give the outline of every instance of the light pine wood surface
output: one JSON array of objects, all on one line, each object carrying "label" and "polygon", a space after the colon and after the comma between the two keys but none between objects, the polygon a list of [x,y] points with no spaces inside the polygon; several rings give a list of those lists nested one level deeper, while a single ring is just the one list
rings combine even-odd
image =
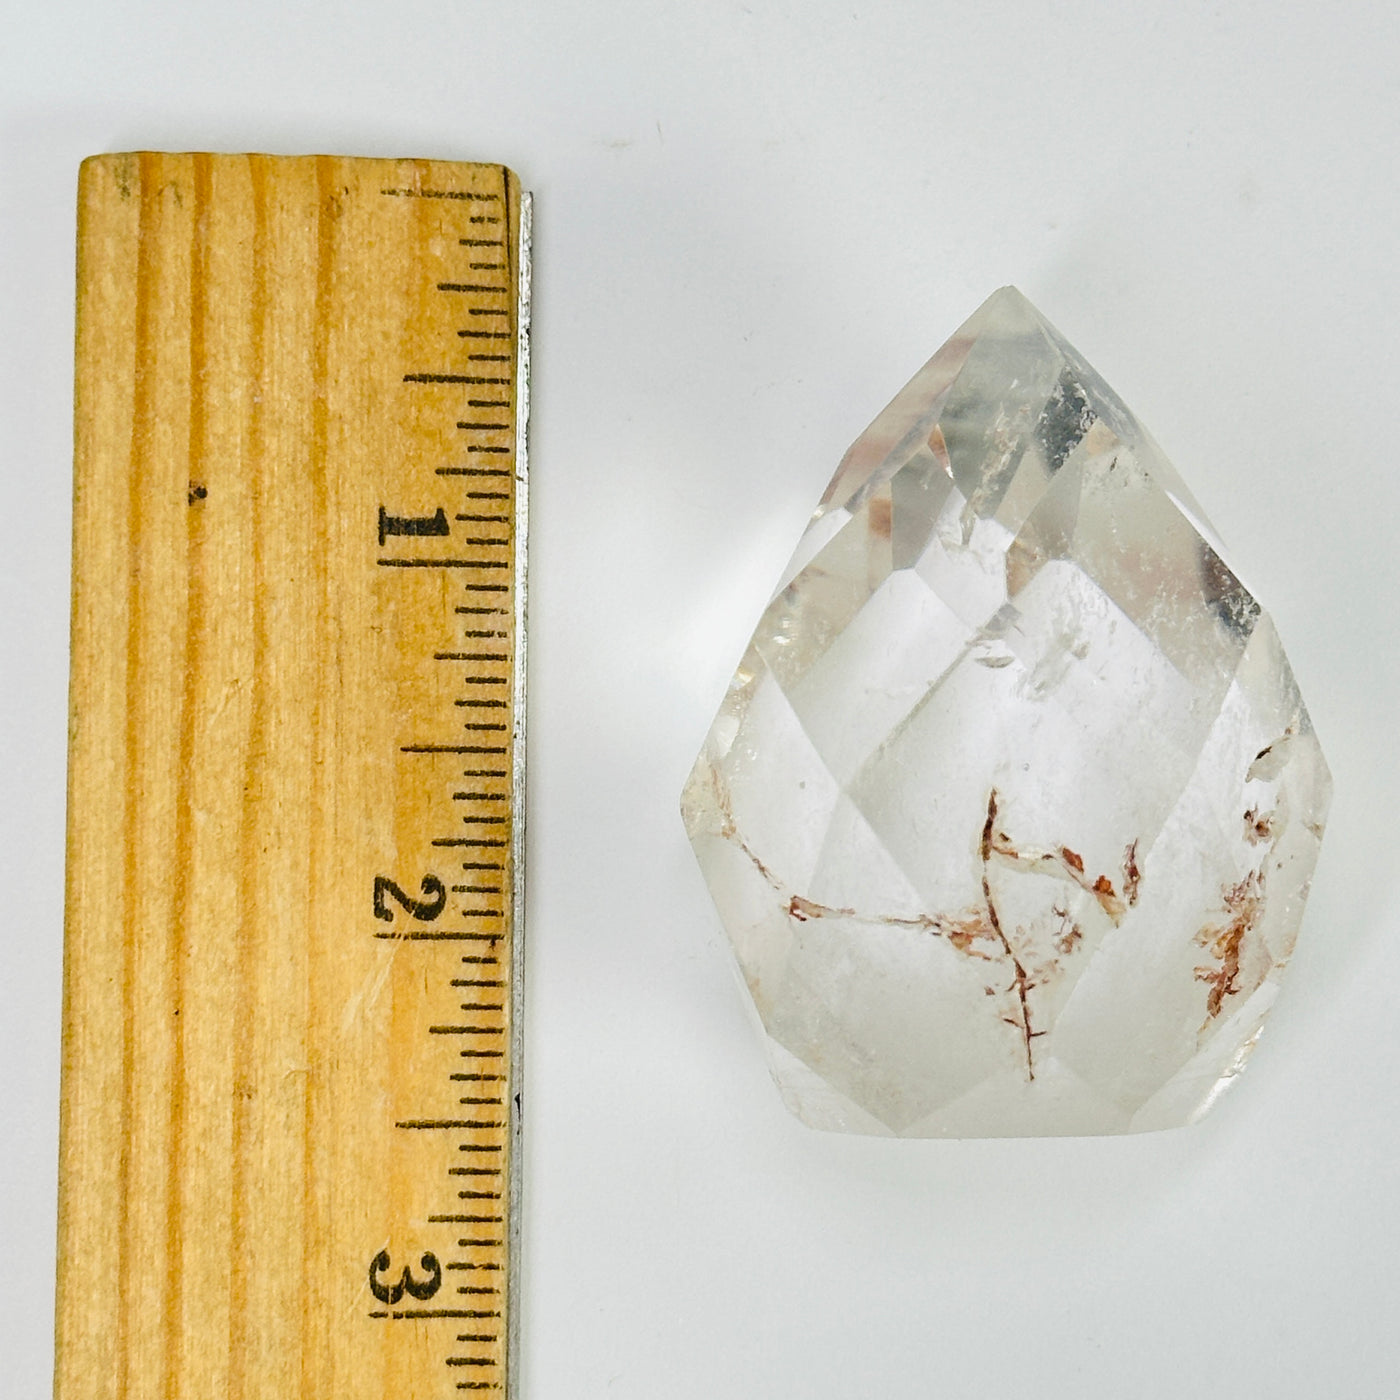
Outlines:
[{"label": "light pine wood surface", "polygon": [[94,157],[80,176],[74,570],[57,1370],[58,1400],[317,1400],[501,1393],[507,1383],[512,1165],[518,1152],[512,1029],[514,888],[519,813],[511,795],[519,741],[518,295],[521,192],[501,166],[329,158],[137,154]]}]

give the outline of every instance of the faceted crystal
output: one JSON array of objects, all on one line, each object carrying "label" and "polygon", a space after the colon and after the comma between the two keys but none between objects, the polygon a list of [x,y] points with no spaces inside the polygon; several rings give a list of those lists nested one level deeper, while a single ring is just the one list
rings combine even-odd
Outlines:
[{"label": "faceted crystal", "polygon": [[1014,288],[997,291],[894,399],[844,457],[751,641],[682,795],[686,825],[764,1031],[774,1075],[789,1106],[812,1126],[905,1137],[1107,1133],[1174,1126],[1196,1119],[1243,1066],[1295,942],[1330,796],[1330,777],[1272,623],[1226,564],[1200,509],[1154,442],[1108,386]]}]

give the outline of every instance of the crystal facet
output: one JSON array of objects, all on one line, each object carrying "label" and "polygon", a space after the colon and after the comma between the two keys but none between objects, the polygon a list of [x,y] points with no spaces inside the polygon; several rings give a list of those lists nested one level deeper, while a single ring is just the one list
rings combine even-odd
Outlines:
[{"label": "crystal facet", "polygon": [[1213,532],[1173,468],[1112,390],[1013,287],[995,293],[894,399],[844,457],[750,643],[682,796],[687,828],[766,1035],[774,1075],[790,1108],[815,1127],[901,1136],[1122,1133],[1194,1120],[1242,1068],[1294,944],[1328,806],[1331,779],[1272,623],[1222,559]]}]

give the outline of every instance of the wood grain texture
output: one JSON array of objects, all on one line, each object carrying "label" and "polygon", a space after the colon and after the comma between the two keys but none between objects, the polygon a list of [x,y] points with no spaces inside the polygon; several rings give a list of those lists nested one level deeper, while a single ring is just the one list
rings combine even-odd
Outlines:
[{"label": "wood grain texture", "polygon": [[[507,1385],[510,1171],[518,1129],[512,1097],[512,939],[519,814],[511,797],[520,727],[517,510],[524,512],[517,437],[519,185],[502,167],[409,161],[142,154],[91,159],[80,177],[74,569],[57,1378],[59,1400],[141,1397],[426,1397],[499,1392]],[[442,1280],[429,1298],[392,1294],[405,1269],[420,1293],[431,1282],[430,1253]],[[376,877],[395,882],[415,908],[379,891]]]}]

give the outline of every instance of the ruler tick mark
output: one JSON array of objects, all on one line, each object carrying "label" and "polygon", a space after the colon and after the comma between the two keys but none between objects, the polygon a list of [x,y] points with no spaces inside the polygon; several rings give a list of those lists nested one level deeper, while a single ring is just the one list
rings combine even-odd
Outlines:
[{"label": "ruler tick mark", "polygon": [[[480,1123],[464,1120],[402,1120],[395,1123],[396,1128],[410,1130],[460,1130],[479,1127],[500,1126],[499,1124]],[[500,1150],[500,1147],[489,1150]]]},{"label": "ruler tick mark", "polygon": [[[403,383],[425,384],[501,385],[508,386],[513,382],[510,376],[499,377],[471,376],[453,373],[420,371],[407,373],[402,376]],[[509,406],[508,400],[490,401],[497,406]]]},{"label": "ruler tick mark", "polygon": [[[383,196],[429,199],[437,199],[480,202],[499,202],[501,195],[495,192],[485,192],[405,188],[385,188],[380,191]],[[471,222],[479,222],[479,216],[473,216]],[[500,222],[493,218],[490,222]]]},{"label": "ruler tick mark", "polygon": [[437,754],[441,753],[462,755],[467,754],[503,754],[507,751],[501,747],[488,747],[468,745],[444,745],[420,744],[401,746],[400,752],[415,754]]},{"label": "ruler tick mark", "polygon": [[379,1310],[370,1312],[368,1316],[374,1319],[397,1320],[447,1318],[474,1321],[500,1317],[499,1311],[491,1311],[460,1309],[410,1309],[398,1311]]},{"label": "ruler tick mark", "polygon": [[[414,931],[397,932],[387,931],[375,931],[374,938],[378,940],[412,942],[495,942],[502,935],[464,931],[460,932]],[[497,915],[501,911],[492,911]]]},{"label": "ruler tick mark", "polygon": [[503,563],[485,560],[402,558],[382,558],[376,561],[380,566],[406,568],[457,568],[496,569],[507,567]]}]

